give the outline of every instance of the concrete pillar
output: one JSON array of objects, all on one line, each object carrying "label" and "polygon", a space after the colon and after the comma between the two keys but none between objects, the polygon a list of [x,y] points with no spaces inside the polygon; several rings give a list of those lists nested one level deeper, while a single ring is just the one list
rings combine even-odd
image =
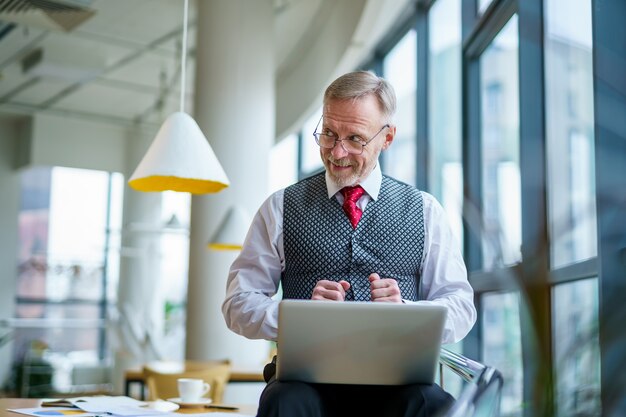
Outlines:
[{"label": "concrete pillar", "polygon": [[252,215],[267,196],[268,159],[269,151],[274,139],[275,107],[273,31],[273,12],[270,0],[218,0],[197,2],[196,79],[195,83],[194,116],[211,145],[231,181],[231,186],[218,194],[192,197],[192,201],[187,315],[186,358],[195,360],[229,358],[238,367],[260,367],[266,361],[270,344],[265,341],[250,341],[227,330],[221,311],[221,305],[224,299],[228,269],[237,254],[232,252],[214,252],[207,249],[207,241],[231,205],[241,203]]},{"label": "concrete pillar", "polygon": [[[117,317],[112,317],[110,325],[114,354],[113,384],[115,393],[124,393],[123,378],[124,370],[142,365],[151,360],[160,359],[159,338],[162,333],[164,313],[164,305],[159,283],[162,278],[160,272],[159,245],[161,221],[161,208],[162,194],[138,192],[126,185],[125,193],[122,238],[122,247],[120,255],[120,272],[117,295]],[[129,129],[127,145],[126,178],[130,176],[153,140],[155,132],[144,132],[139,129]]]}]

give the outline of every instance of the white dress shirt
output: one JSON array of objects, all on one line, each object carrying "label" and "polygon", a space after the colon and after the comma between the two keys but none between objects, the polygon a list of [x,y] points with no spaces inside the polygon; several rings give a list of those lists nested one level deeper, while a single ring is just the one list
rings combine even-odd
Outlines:
[{"label": "white dress shirt", "polygon": [[[232,265],[228,276],[226,296],[222,309],[228,327],[235,332],[249,338],[276,340],[277,334],[279,297],[274,297],[278,290],[281,274],[285,267],[283,240],[283,207],[284,189],[271,195],[261,206],[254,218],[241,252]],[[422,191],[425,234],[424,248],[421,268],[418,304],[444,305],[448,312],[442,339],[442,343],[453,343],[462,339],[470,330],[476,319],[476,312],[473,302],[473,291],[467,279],[467,274],[458,243],[450,228],[443,208],[432,195]],[[360,185],[367,191],[356,203],[363,211],[370,200],[377,200],[382,182],[382,174],[378,165]],[[342,205],[343,197],[339,187],[332,182],[326,174],[326,181],[329,198],[337,198]]]}]

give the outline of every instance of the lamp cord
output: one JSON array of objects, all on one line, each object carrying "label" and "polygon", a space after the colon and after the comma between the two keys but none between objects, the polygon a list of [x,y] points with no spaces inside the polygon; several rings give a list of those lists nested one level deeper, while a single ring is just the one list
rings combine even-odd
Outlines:
[{"label": "lamp cord", "polygon": [[181,77],[180,100],[180,112],[184,112],[185,90],[186,63],[187,47],[187,31],[188,9],[188,0],[184,0],[184,13],[183,22],[184,20],[183,29],[182,49],[181,70]]}]

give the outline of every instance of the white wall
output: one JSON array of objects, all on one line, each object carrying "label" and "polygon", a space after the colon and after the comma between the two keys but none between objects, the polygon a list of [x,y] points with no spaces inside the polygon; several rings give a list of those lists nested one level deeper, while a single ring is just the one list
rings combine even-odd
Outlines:
[{"label": "white wall", "polygon": [[[0,247],[0,319],[13,318],[15,306],[14,302],[17,265],[17,244],[18,234],[17,219],[19,203],[19,192],[20,188],[19,173],[14,168],[14,161],[18,138],[20,122],[10,118],[0,116]],[[12,343],[0,347],[0,386],[4,386],[11,367]],[[0,329],[0,334],[4,334],[8,329]]]}]

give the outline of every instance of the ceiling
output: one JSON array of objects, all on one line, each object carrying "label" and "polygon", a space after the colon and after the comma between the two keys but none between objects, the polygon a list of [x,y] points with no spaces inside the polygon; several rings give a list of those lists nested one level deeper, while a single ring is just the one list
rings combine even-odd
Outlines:
[{"label": "ceiling", "polygon": [[[183,1],[165,0],[0,0],[0,113],[33,114],[42,111],[121,124],[143,123],[159,125],[169,113],[179,108],[181,48],[183,25]],[[276,73],[278,77],[297,63],[300,57],[314,41],[319,23],[327,17],[334,0],[273,0]],[[186,82],[186,108],[191,109],[194,73],[195,25],[195,0],[191,0],[189,12],[188,54]]]}]

